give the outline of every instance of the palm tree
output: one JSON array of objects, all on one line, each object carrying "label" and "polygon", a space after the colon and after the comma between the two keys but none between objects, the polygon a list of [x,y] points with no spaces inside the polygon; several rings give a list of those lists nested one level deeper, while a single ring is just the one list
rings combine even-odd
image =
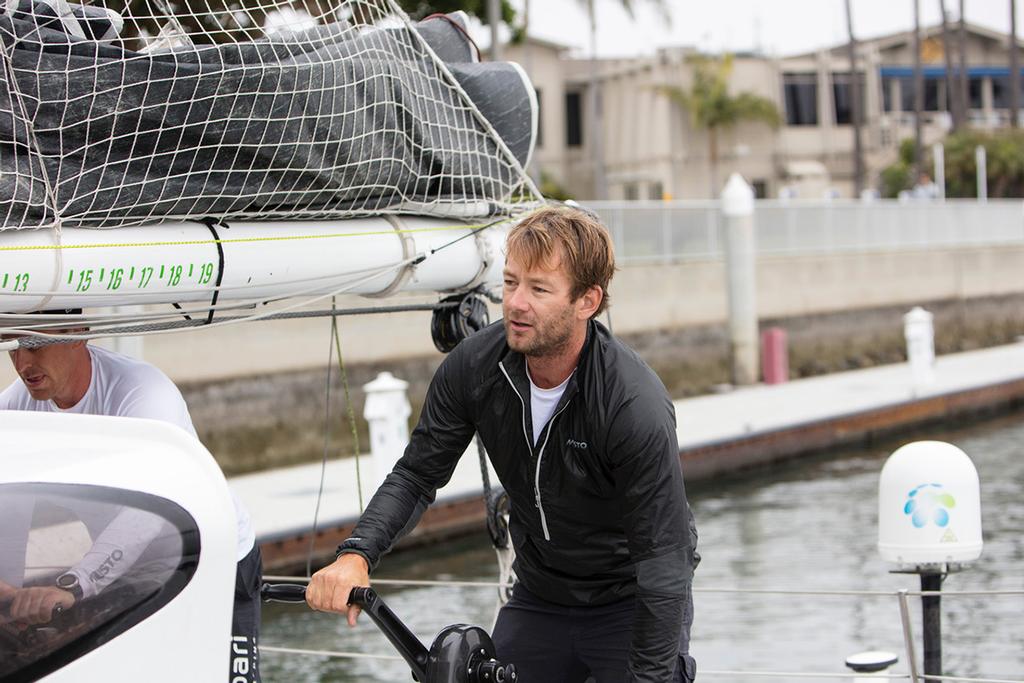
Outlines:
[{"label": "palm tree", "polygon": [[1016,0],[1010,0],[1010,113],[1010,123],[1013,128],[1018,128],[1018,119],[1020,84],[1020,71],[1018,55],[1018,48],[1016,30]]},{"label": "palm tree", "polygon": [[953,131],[959,131],[965,121],[961,107],[961,99],[956,89],[953,65],[953,59],[954,47],[952,43],[952,38],[949,28],[948,16],[946,10],[945,0],[939,0],[939,6],[941,18],[941,27],[945,68],[945,76],[947,109],[951,115]]},{"label": "palm tree", "polygon": [[845,0],[845,9],[849,39],[848,44],[848,57],[850,64],[850,98],[852,109],[852,118],[854,137],[854,196],[859,197],[864,187],[864,172],[862,134],[861,80],[857,69],[856,60],[857,45],[853,29],[851,0]]},{"label": "palm tree", "polygon": [[963,116],[963,121],[966,125],[969,119],[970,103],[969,97],[968,78],[966,59],[966,39],[965,0],[959,0],[958,48],[959,69],[958,74],[958,85],[957,90],[960,101],[960,110]]},{"label": "palm tree", "polygon": [[921,46],[920,11],[919,0],[913,0],[914,28],[913,39],[914,61],[914,121],[915,131],[913,179],[916,181],[922,171],[923,149],[922,135],[924,100],[924,83],[921,59]]},{"label": "palm tree", "polygon": [[728,83],[733,67],[733,59],[730,54],[719,58],[703,55],[694,55],[686,59],[692,69],[693,79],[689,88],[667,85],[658,86],[657,91],[689,113],[692,127],[707,130],[709,163],[711,168],[711,197],[718,197],[719,132],[747,121],[758,121],[777,128],[781,123],[781,115],[772,100],[750,93],[729,94]]}]

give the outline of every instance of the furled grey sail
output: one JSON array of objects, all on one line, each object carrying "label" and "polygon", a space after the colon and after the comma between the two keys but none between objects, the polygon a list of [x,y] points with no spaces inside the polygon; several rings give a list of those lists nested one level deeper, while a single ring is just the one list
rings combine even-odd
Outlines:
[{"label": "furled grey sail", "polygon": [[13,0],[0,15],[0,208],[0,229],[49,226],[116,227],[172,219],[285,219],[340,218],[389,213],[477,216],[510,213],[525,200],[539,199],[524,172],[534,139],[536,105],[532,87],[519,67],[506,63],[477,63],[458,17],[437,17],[412,25],[387,1],[346,3],[300,28],[262,32],[258,39],[199,42],[168,15],[156,38],[119,36],[124,21],[118,13],[99,7],[84,7],[57,0]]}]

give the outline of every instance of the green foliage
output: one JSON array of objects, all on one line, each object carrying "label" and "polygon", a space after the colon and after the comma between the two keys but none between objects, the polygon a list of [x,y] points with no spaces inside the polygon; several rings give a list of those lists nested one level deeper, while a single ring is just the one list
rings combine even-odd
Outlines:
[{"label": "green foliage", "polygon": [[665,85],[657,87],[657,91],[664,95],[690,113],[692,125],[697,128],[712,130],[730,128],[744,121],[759,121],[776,128],[782,121],[779,110],[771,100],[746,92],[733,95],[729,93],[728,84],[733,67],[733,56],[716,57],[696,54],[686,59],[693,72],[693,81],[688,89]]},{"label": "green foliage", "polygon": [[915,141],[911,138],[907,138],[901,141],[899,149],[899,158],[902,163],[909,167],[913,167],[914,159]]},{"label": "green foliage", "polygon": [[894,198],[898,196],[901,191],[911,189],[912,185],[912,159],[909,164],[901,159],[892,165],[884,169],[881,173],[880,179],[881,183],[880,193],[882,197],[889,198]]},{"label": "green foliage", "polygon": [[[988,196],[994,198],[1024,198],[1024,131],[1009,130],[993,133],[965,130],[948,136],[944,141],[944,151],[946,186],[946,196],[952,198],[973,198],[977,196],[977,183],[976,148],[981,145],[986,151]],[[883,197],[896,197],[901,190],[911,189],[914,180],[911,176],[913,165],[913,139],[908,139],[901,142],[899,160],[881,172],[881,192]],[[933,161],[929,149],[922,159],[922,166],[926,171],[932,167]]]},{"label": "green foliage", "polygon": [[977,196],[975,149],[980,145],[986,148],[988,196],[995,198],[1024,197],[1024,130],[1008,130],[993,134],[971,131],[964,131],[948,137],[945,142],[947,197],[973,197]]},{"label": "green foliage", "polygon": [[573,198],[566,188],[545,171],[541,171],[539,189],[544,198],[562,201],[568,200]]}]

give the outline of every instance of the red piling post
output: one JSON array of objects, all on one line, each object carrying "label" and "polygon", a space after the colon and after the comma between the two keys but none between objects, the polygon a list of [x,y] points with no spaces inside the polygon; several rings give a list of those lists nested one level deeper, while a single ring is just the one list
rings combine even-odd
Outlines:
[{"label": "red piling post", "polygon": [[766,384],[777,384],[787,382],[789,376],[787,338],[786,332],[782,328],[774,327],[763,330],[761,337],[763,380]]}]

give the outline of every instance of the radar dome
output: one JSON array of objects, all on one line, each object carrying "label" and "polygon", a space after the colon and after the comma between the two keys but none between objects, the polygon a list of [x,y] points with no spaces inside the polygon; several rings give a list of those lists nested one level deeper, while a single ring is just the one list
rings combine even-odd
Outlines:
[{"label": "radar dome", "polygon": [[884,560],[906,566],[969,562],[978,559],[982,550],[979,478],[972,461],[962,450],[952,444],[936,441],[919,441],[902,446],[889,457],[882,469],[879,488],[879,528],[878,549]]}]

